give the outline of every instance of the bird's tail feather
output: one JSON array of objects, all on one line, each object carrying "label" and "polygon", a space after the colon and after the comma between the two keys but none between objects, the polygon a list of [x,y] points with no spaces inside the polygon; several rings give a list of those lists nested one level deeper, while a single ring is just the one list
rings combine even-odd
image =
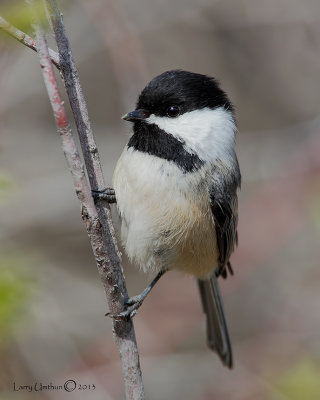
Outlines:
[{"label": "bird's tail feather", "polygon": [[202,280],[198,279],[198,282],[203,309],[206,315],[207,323],[207,341],[209,348],[216,352],[225,366],[232,368],[233,362],[231,342],[225,317],[224,312],[223,305],[218,282],[214,273],[208,280]]}]

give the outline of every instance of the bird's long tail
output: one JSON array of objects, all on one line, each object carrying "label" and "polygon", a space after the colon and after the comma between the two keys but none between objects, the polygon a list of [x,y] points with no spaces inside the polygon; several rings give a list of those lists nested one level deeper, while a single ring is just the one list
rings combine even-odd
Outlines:
[{"label": "bird's long tail", "polygon": [[232,368],[233,362],[231,342],[227,325],[224,313],[223,305],[218,282],[214,273],[208,280],[202,280],[198,279],[198,283],[204,312],[206,314],[207,326],[207,343],[210,349],[216,352],[225,366]]}]

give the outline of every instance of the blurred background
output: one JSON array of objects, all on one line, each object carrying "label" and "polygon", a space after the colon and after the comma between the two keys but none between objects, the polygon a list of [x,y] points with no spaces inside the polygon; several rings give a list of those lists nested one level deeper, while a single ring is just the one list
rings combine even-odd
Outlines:
[{"label": "blurred background", "polygon": [[[206,348],[204,315],[201,310],[196,286],[192,278],[171,273],[163,277],[134,319],[147,398],[151,400],[320,400],[320,125],[320,4],[318,0],[271,0],[267,2],[252,0],[148,0],[69,0],[61,3],[65,23],[81,79],[98,145],[107,183],[110,184],[115,163],[130,135],[130,126],[119,118],[126,112],[132,110],[139,92],[152,77],[168,69],[179,68],[216,76],[236,106],[238,126],[237,149],[243,180],[239,201],[239,247],[231,259],[236,275],[221,283],[234,349],[234,369],[230,371],[223,367],[217,357]],[[103,316],[108,309],[83,223],[80,217],[80,208],[62,152],[38,63],[37,55],[0,31],[0,321],[1,399],[124,399],[124,394],[119,359],[112,337],[110,320]],[[81,384],[95,384],[96,390],[68,392],[53,390],[31,393],[13,390],[21,385],[44,384],[63,385],[70,378]],[[11,0],[0,2],[0,12],[24,30],[24,2]],[[151,278],[136,271],[124,259],[126,279],[130,295],[140,292]]]}]

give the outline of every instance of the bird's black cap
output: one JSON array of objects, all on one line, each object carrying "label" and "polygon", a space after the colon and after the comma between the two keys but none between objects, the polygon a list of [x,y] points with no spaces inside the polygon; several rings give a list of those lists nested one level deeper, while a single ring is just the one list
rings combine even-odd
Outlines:
[{"label": "bird's black cap", "polygon": [[196,73],[180,70],[171,70],[165,72],[151,80],[143,90],[140,95],[137,104],[137,109],[147,110],[151,114],[162,116],[166,116],[170,106],[178,106],[181,114],[191,111],[207,107],[213,109],[220,107],[233,111],[233,107],[225,92],[221,89],[217,80],[208,76]]}]

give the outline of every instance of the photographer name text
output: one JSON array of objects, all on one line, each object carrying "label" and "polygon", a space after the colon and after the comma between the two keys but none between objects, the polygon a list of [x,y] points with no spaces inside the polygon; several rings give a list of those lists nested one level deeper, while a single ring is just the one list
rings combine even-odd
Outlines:
[{"label": "photographer name text", "polygon": [[93,390],[97,387],[93,384],[81,384],[72,379],[66,381],[61,385],[56,385],[51,382],[49,383],[35,382],[32,384],[20,385],[15,382],[13,384],[13,392],[23,391],[31,392],[54,391],[61,391],[72,392],[75,390],[83,390],[81,391],[88,390]]}]

